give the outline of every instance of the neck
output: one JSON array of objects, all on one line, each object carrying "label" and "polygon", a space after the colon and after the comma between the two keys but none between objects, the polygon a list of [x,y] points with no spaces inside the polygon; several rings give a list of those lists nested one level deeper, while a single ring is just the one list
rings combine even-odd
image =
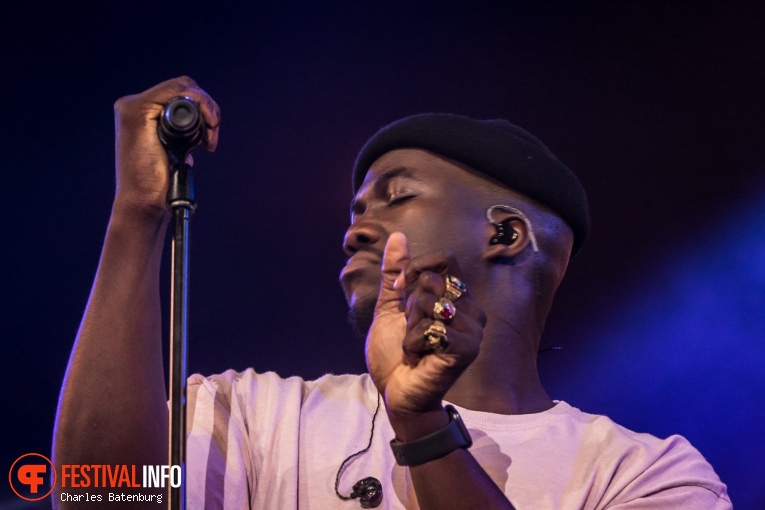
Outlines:
[{"label": "neck", "polygon": [[542,412],[554,406],[554,402],[548,396],[539,379],[536,363],[537,359],[536,347],[539,343],[539,336],[522,335],[506,321],[498,320],[491,321],[491,317],[485,329],[480,354],[455,383],[446,394],[446,400],[462,407],[480,411],[502,414],[526,414]]}]

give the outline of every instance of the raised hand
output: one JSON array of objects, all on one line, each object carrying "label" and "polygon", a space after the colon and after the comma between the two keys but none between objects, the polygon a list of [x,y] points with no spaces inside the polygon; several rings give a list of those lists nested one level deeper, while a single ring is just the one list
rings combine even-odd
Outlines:
[{"label": "raised hand", "polygon": [[407,241],[403,233],[391,233],[386,245],[382,265],[382,279],[374,319],[367,338],[367,365],[378,389],[383,394],[389,415],[404,417],[440,410],[444,396],[451,386],[478,354],[486,316],[471,298],[469,291],[462,293],[454,302],[456,312],[451,320],[442,317],[445,331],[445,342],[431,342],[424,335],[434,323],[434,307],[446,290],[446,277],[451,275],[461,280],[463,276],[455,258],[451,253],[442,251],[429,253],[410,259]]}]

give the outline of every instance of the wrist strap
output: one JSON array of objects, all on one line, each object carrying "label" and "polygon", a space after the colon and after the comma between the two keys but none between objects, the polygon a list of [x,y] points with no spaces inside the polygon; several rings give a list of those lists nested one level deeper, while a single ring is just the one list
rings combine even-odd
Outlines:
[{"label": "wrist strap", "polygon": [[435,432],[421,438],[404,443],[395,439],[391,441],[391,447],[397,464],[405,466],[417,466],[441,458],[459,448],[469,448],[472,444],[472,440],[457,410],[448,404],[445,408],[450,420],[447,426]]}]

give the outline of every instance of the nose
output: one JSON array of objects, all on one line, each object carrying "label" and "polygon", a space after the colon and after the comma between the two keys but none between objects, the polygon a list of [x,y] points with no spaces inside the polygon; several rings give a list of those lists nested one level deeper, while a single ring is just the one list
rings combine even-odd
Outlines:
[{"label": "nose", "polygon": [[348,229],[345,235],[343,243],[343,249],[346,255],[350,257],[364,247],[373,245],[380,241],[382,234],[379,227],[367,221],[359,221],[352,224]]}]

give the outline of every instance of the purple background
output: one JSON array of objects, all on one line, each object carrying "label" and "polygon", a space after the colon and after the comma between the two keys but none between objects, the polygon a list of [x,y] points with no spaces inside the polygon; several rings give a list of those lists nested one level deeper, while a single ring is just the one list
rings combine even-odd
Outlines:
[{"label": "purple background", "polygon": [[[540,356],[540,371],[551,395],[590,412],[607,414],[626,427],[659,435],[684,434],[710,461],[728,487],[736,509],[765,509],[765,412],[759,400],[765,390],[765,261],[765,7],[761,2],[715,3],[644,2],[567,5],[500,2],[467,5],[354,2],[342,7],[319,4],[159,7],[128,3],[108,6],[13,7],[2,20],[2,196],[1,369],[6,378],[0,468],[28,451],[47,453],[60,384],[98,260],[113,193],[113,101],[175,75],[189,74],[215,97],[224,112],[219,152],[196,157],[199,207],[192,224],[189,370],[209,373],[249,367],[305,376],[364,370],[362,346],[349,332],[337,276],[345,258],[339,246],[348,220],[351,164],[360,145],[380,126],[401,116],[424,111],[447,111],[485,118],[506,117],[535,133],[580,176],[590,197],[594,233],[573,261],[548,324],[545,340],[564,349]],[[21,508],[4,482],[0,491],[0,508]]]}]

